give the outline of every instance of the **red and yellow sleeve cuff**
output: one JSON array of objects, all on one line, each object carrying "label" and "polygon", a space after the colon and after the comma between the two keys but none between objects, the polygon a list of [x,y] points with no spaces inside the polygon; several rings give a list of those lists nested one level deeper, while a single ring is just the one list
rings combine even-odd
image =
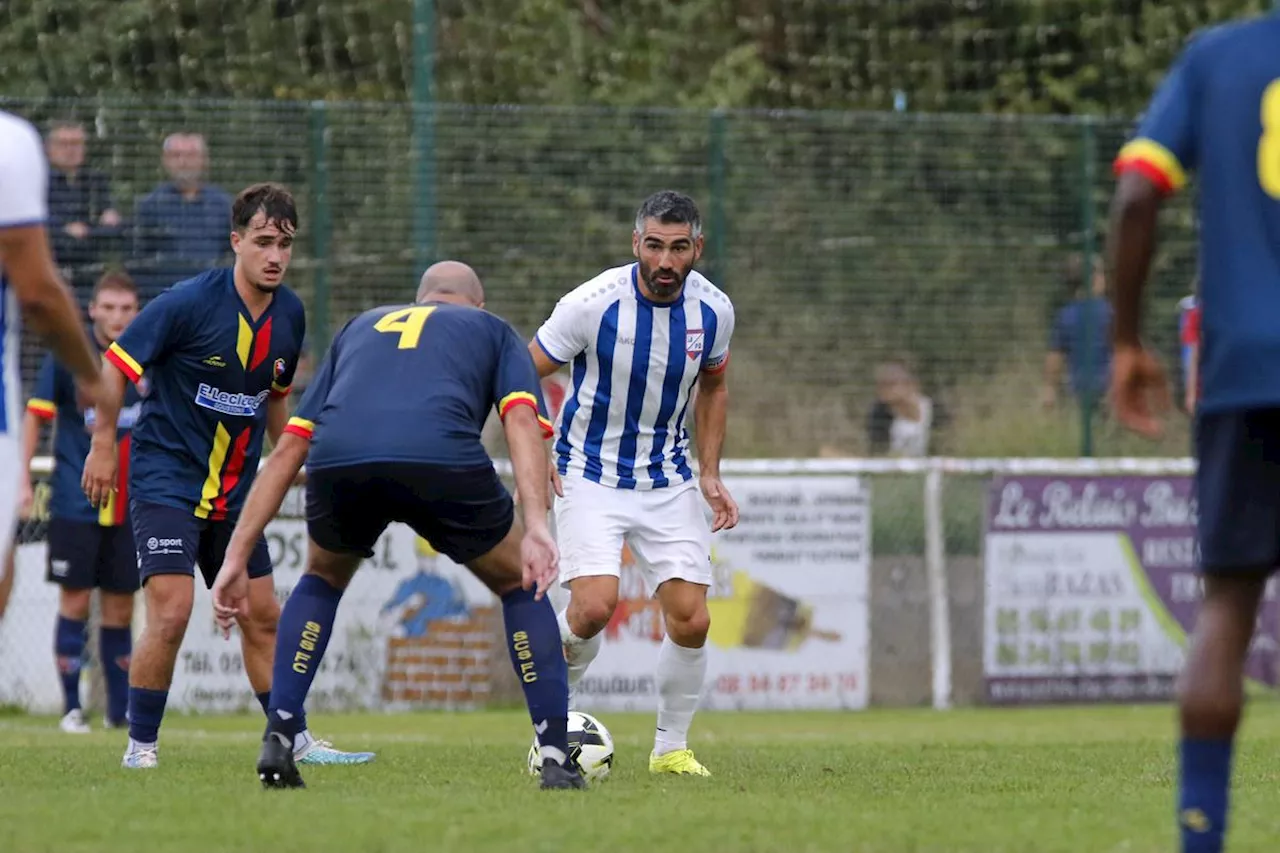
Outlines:
[{"label": "red and yellow sleeve cuff", "polygon": [[312,439],[315,426],[313,422],[299,417],[291,417],[282,432],[292,434],[309,441]]},{"label": "red and yellow sleeve cuff", "polygon": [[27,403],[27,411],[39,418],[46,420],[52,420],[56,415],[56,406],[52,401],[36,398],[32,398]]},{"label": "red and yellow sleeve cuff", "polygon": [[1117,176],[1132,171],[1140,173],[1158,187],[1162,193],[1168,194],[1180,190],[1187,182],[1185,171],[1175,155],[1162,145],[1152,140],[1139,138],[1128,143],[1121,149],[1114,163],[1114,172]]},{"label": "red and yellow sleeve cuff", "polygon": [[136,383],[141,377],[143,373],[143,367],[121,347],[117,342],[113,342],[105,353],[105,358],[118,368],[132,382]]},{"label": "red and yellow sleeve cuff", "polygon": [[705,368],[700,372],[710,375],[716,375],[724,372],[728,366],[730,358],[729,352],[726,352],[719,362],[713,366]]},{"label": "red and yellow sleeve cuff", "polygon": [[516,406],[525,405],[532,407],[535,412],[544,439],[550,439],[554,434],[553,424],[541,414],[538,408],[537,398],[530,392],[514,392],[502,398],[498,407],[500,417],[505,420],[506,415]]},{"label": "red and yellow sleeve cuff", "polygon": [[270,396],[276,398],[285,397],[289,395],[291,390],[291,385],[282,385],[273,382],[270,391]]}]

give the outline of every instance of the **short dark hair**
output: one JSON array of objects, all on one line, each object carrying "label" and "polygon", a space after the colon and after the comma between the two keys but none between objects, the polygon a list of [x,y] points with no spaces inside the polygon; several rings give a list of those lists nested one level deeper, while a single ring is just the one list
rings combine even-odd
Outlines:
[{"label": "short dark hair", "polygon": [[49,121],[46,127],[46,137],[51,136],[56,132],[60,130],[84,130],[84,124],[73,118],[62,117]]},{"label": "short dark hair", "polygon": [[279,183],[265,182],[245,187],[236,197],[232,206],[231,223],[233,230],[244,234],[255,215],[260,211],[265,215],[268,222],[274,223],[283,231],[286,224],[291,232],[298,229],[298,215],[295,201],[289,190]]},{"label": "short dark hair", "polygon": [[96,300],[101,293],[108,290],[127,292],[137,297],[138,293],[137,285],[129,274],[122,270],[107,270],[96,282],[92,291],[92,299]]},{"label": "short dark hair", "polygon": [[695,238],[701,234],[701,218],[697,206],[689,196],[672,190],[664,190],[655,193],[646,198],[637,210],[635,228],[637,232],[642,231],[644,220],[652,218],[664,224],[688,224]]},{"label": "short dark hair", "polygon": [[[1061,278],[1063,297],[1069,299],[1074,298],[1076,294],[1091,292],[1092,283],[1084,278],[1086,258],[1085,253],[1078,251],[1073,251],[1066,256],[1062,263],[1061,270]],[[1103,262],[1101,257],[1095,254],[1090,259],[1091,272],[1095,273],[1102,268]]]}]

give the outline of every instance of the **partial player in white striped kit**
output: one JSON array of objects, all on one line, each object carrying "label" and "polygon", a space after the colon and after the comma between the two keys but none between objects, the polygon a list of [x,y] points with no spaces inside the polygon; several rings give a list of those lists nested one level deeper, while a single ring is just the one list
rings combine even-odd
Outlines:
[{"label": "partial player in white striped kit", "polygon": [[[570,592],[568,605],[559,615],[572,693],[599,649],[601,636],[617,605],[622,544],[629,544],[664,612],[666,633],[656,664],[659,708],[650,772],[710,776],[688,747],[687,736],[707,671],[705,642],[711,620],[705,597],[711,581],[710,533],[737,525],[739,509],[718,477],[728,406],[726,375],[735,312],[728,297],[693,268],[704,248],[696,204],[685,195],[665,190],[648,197],[638,209],[633,236],[634,264],[607,270],[564,296],[529,346],[543,377],[571,363],[572,386],[557,421],[552,478],[557,496],[554,511],[561,556],[561,579]],[[696,486],[689,460],[685,417],[692,402],[699,468]],[[708,526],[697,486],[715,515]]]},{"label": "partial player in white striped kit", "polygon": [[50,345],[54,356],[74,377],[80,403],[85,410],[96,405],[103,392],[99,357],[90,342],[73,295],[62,281],[53,260],[46,228],[48,167],[38,133],[26,120],[0,111],[0,559],[8,560],[18,507],[19,478],[25,478],[19,445],[21,386],[19,372],[19,335],[23,319]]}]

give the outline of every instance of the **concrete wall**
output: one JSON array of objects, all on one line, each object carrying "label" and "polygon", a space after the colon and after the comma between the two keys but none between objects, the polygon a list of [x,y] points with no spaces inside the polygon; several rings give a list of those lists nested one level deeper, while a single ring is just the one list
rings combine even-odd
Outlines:
[{"label": "concrete wall", "polygon": [[[932,675],[930,659],[930,624],[927,581],[923,557],[873,557],[870,587],[870,685],[872,706],[930,705],[932,701]],[[958,705],[978,703],[982,695],[983,583],[980,557],[952,557],[948,559],[952,632],[953,702]]]}]

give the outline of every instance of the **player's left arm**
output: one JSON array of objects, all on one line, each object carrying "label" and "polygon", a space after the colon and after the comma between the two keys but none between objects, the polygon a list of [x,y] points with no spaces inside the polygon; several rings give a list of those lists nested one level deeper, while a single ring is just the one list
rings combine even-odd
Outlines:
[{"label": "player's left arm", "polygon": [[247,612],[248,590],[248,561],[267,524],[276,514],[306,459],[310,440],[290,431],[283,436],[254,481],[228,544],[212,593],[216,621],[227,636],[237,616]]},{"label": "player's left arm", "polygon": [[279,439],[251,487],[227,548],[212,591],[216,621],[227,635],[238,614],[245,611],[248,595],[248,561],[267,524],[275,515],[306,460],[319,416],[332,386],[335,351],[338,343],[336,339],[293,416],[281,429]]},{"label": "player's left arm", "polygon": [[274,449],[280,445],[281,439],[289,418],[288,401],[287,396],[277,396],[273,394],[268,398],[267,408],[266,432],[274,454]]},{"label": "player's left arm", "polygon": [[727,374],[729,359],[729,345],[734,323],[733,311],[730,307],[721,314],[715,339],[710,342],[711,350],[699,376],[694,402],[694,419],[699,468],[699,483],[703,494],[714,513],[712,532],[733,528],[738,522],[739,508],[720,478],[720,465],[726,432],[729,397]]},{"label": "player's left arm", "polygon": [[1118,180],[1111,207],[1107,251],[1114,302],[1112,380],[1113,408],[1121,425],[1152,438],[1160,433],[1159,413],[1169,406],[1170,391],[1161,365],[1141,341],[1142,294],[1154,254],[1158,216],[1165,197],[1186,185],[1186,170],[1195,168],[1197,156],[1197,64],[1200,60],[1199,43],[1193,42],[1181,55],[1157,90],[1135,137],[1121,149],[1114,165]]},{"label": "player's left arm", "polygon": [[[283,370],[278,377],[274,375],[267,403],[267,412],[266,433],[273,449],[279,445],[282,434],[288,422],[288,401],[301,353],[300,350],[291,361],[285,361]],[[295,335],[300,347],[305,337],[305,312],[299,303],[297,310]]]}]

